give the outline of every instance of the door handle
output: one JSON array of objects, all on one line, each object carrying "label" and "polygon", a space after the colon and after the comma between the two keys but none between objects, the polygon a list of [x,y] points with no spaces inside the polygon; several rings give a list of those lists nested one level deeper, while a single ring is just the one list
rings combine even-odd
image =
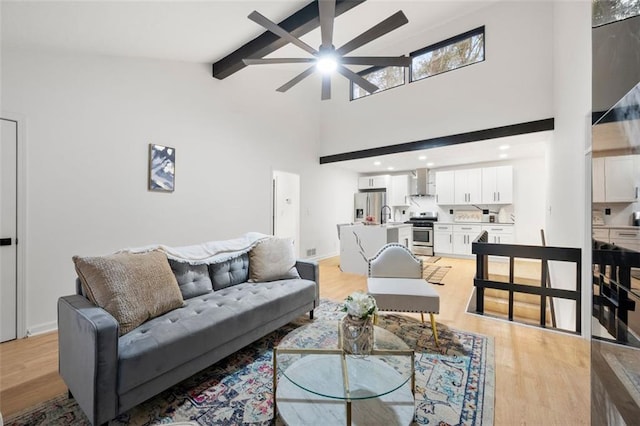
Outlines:
[{"label": "door handle", "polygon": [[0,238],[0,246],[8,246],[12,245],[12,238]]}]

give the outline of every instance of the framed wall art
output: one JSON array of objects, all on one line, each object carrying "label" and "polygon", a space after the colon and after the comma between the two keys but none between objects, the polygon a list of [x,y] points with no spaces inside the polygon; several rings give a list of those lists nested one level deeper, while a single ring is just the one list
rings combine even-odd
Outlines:
[{"label": "framed wall art", "polygon": [[148,188],[150,191],[173,192],[175,185],[175,148],[154,144],[149,144],[149,177]]}]

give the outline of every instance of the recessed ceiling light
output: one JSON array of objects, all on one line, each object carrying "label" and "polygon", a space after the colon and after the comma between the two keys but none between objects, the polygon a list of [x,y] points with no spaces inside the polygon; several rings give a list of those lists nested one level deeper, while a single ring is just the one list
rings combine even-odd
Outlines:
[{"label": "recessed ceiling light", "polygon": [[373,164],[376,166],[380,166],[381,164],[381,162],[379,161],[375,161]]},{"label": "recessed ceiling light", "polygon": [[508,154],[504,153],[503,153],[499,155],[499,158],[503,159],[508,157]]},{"label": "recessed ceiling light", "polygon": [[428,167],[432,167],[434,164],[433,162],[429,162],[425,165]]},{"label": "recessed ceiling light", "polygon": [[498,148],[501,150],[506,150],[510,148],[510,146],[508,145],[502,145]]},{"label": "recessed ceiling light", "polygon": [[426,155],[422,155],[417,158],[421,161],[423,161],[427,159],[427,156]]},{"label": "recessed ceiling light", "polygon": [[392,171],[390,170],[394,170],[394,167],[390,166],[386,168],[388,169],[386,170]]}]

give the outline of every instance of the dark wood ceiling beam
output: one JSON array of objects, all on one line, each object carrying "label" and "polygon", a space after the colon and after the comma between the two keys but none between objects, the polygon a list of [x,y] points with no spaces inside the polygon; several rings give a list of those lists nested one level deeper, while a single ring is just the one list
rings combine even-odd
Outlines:
[{"label": "dark wood ceiling beam", "polygon": [[325,156],[320,157],[320,164],[325,164],[358,159],[374,157],[384,155],[428,149],[491,139],[552,130],[554,129],[554,118],[548,118],[539,120],[514,124],[505,126],[440,137],[417,141],[379,147]]},{"label": "dark wood ceiling beam", "polygon": [[[286,45],[288,43],[268,30],[228,55],[214,63],[212,67],[214,77],[218,79],[223,79],[242,69],[246,66],[241,60],[251,58],[261,58]],[[319,27],[319,20],[318,1],[314,1],[279,23],[280,26],[297,37],[299,37]],[[364,2],[366,0],[336,0],[335,16],[338,16],[347,11]]]}]

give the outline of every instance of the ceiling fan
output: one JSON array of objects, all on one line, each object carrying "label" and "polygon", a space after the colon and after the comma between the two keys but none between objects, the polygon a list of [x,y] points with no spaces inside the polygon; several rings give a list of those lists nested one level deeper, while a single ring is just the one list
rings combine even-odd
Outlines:
[{"label": "ceiling fan", "polygon": [[379,88],[344,65],[399,66],[406,67],[411,64],[411,58],[406,56],[392,57],[370,57],[344,56],[350,52],[408,23],[408,19],[401,10],[361,34],[338,49],[333,44],[333,31],[336,0],[318,0],[319,16],[322,43],[318,50],[315,49],[256,11],[249,14],[248,18],[285,40],[296,45],[314,57],[308,58],[247,58],[242,61],[247,65],[299,63],[312,63],[310,67],[277,89],[278,92],[285,92],[317,70],[322,72],[322,86],[321,99],[326,100],[331,98],[331,73],[335,70],[371,94]]}]

